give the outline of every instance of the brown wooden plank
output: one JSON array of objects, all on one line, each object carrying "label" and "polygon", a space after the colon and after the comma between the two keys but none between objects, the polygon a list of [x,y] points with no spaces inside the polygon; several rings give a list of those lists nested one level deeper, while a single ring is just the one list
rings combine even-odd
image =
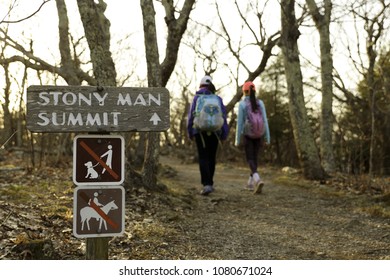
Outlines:
[{"label": "brown wooden plank", "polygon": [[97,88],[93,86],[30,86],[27,90],[27,128],[33,132],[118,132],[141,131],[145,132],[152,131],[164,131],[169,129],[170,122],[169,107],[169,91],[165,88],[106,87]]}]

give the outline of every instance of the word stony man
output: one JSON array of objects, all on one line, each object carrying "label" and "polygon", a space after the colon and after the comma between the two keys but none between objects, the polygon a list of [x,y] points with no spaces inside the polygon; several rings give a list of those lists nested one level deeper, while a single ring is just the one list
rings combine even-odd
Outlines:
[{"label": "word stony man", "polygon": [[[39,92],[37,104],[42,109],[37,115],[36,125],[40,126],[118,126],[121,118],[122,111],[127,109],[124,107],[140,107],[161,106],[161,95],[158,93],[154,95],[150,93],[139,93],[136,95],[118,93],[116,97],[112,98],[113,96],[106,93],[93,92],[87,93],[77,93],[69,92],[52,91],[48,92]],[[50,109],[45,112],[45,107]]]}]

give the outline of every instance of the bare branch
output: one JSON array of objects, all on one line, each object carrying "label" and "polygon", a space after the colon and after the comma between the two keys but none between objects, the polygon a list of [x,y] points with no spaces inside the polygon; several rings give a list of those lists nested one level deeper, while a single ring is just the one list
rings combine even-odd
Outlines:
[{"label": "bare branch", "polygon": [[[28,19],[32,17],[38,13],[45,4],[51,1],[52,0],[44,0],[41,4],[37,9],[36,11],[29,15],[23,18],[16,20],[2,20],[0,23],[9,23],[7,24],[14,23],[19,23]],[[13,5],[11,6],[13,9]],[[12,3],[14,4],[16,2]],[[11,12],[11,9],[10,10]],[[8,14],[9,16],[9,13]]]}]

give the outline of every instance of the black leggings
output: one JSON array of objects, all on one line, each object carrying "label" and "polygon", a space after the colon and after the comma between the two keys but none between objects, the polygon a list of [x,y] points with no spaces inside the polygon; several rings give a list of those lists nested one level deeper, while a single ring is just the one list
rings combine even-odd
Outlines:
[{"label": "black leggings", "polygon": [[250,138],[246,135],[244,138],[244,143],[246,160],[248,164],[251,171],[251,175],[256,172],[257,172],[258,162],[258,154],[262,145],[263,141],[262,138],[258,139],[254,139]]},{"label": "black leggings", "polygon": [[195,138],[197,146],[199,162],[199,166],[201,177],[201,184],[204,186],[208,185],[213,186],[214,183],[213,180],[216,164],[216,155],[219,141],[217,136],[213,132],[209,135],[206,133],[202,133],[202,137],[200,133],[199,134],[195,134]]}]

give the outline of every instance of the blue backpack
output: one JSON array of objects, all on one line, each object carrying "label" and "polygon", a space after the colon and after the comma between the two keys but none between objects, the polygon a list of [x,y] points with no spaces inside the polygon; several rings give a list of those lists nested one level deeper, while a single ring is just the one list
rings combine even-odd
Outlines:
[{"label": "blue backpack", "polygon": [[223,115],[219,98],[214,94],[202,94],[198,97],[194,113],[194,126],[197,130],[207,132],[215,132],[221,129],[224,123]]},{"label": "blue backpack", "polygon": [[245,120],[244,127],[244,135],[245,135],[253,139],[257,139],[262,137],[263,136],[265,132],[265,128],[264,121],[260,106],[258,101],[257,100],[258,105],[258,109],[254,111],[252,109],[251,102],[248,100],[246,100],[246,108],[247,116]]}]

